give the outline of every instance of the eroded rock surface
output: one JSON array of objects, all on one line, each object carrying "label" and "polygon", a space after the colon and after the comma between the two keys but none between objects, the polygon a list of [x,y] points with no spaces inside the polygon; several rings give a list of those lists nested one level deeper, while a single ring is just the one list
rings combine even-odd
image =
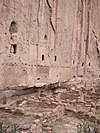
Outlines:
[{"label": "eroded rock surface", "polygon": [[100,74],[100,13],[100,1],[98,0],[53,0],[34,0],[36,1],[28,0],[21,1],[19,0],[14,1],[12,0],[1,0],[0,3],[0,80],[0,88],[14,87],[23,86],[28,86],[28,87],[36,85],[39,86],[52,83],[66,81],[75,77],[83,77],[83,79],[92,79],[99,78]]}]

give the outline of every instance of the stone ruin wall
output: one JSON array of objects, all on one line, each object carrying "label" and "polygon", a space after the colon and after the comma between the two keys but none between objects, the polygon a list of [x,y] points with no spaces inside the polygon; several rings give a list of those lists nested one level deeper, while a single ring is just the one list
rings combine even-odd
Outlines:
[{"label": "stone ruin wall", "polygon": [[95,79],[100,77],[100,0],[0,0],[0,88],[4,88],[16,86],[26,86],[30,87],[30,86],[47,84],[51,83],[60,82],[66,81],[74,77],[83,77],[83,79]]}]

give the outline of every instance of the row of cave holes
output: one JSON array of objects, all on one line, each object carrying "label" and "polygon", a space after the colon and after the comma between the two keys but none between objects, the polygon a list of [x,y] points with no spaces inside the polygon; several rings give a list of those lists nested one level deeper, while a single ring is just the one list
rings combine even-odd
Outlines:
[{"label": "row of cave holes", "polygon": [[[12,35],[12,33],[17,33],[18,29],[17,23],[14,21],[12,21],[10,25],[9,31]],[[14,54],[16,54],[17,49],[17,45],[15,44],[11,44],[11,47],[10,52]],[[54,58],[54,61],[58,60],[57,59],[56,55]],[[42,61],[44,61],[44,55],[42,55]],[[46,36],[45,34],[44,39],[47,40],[47,35]],[[82,63],[82,66],[84,66],[84,63]],[[100,50],[97,49],[98,54],[99,52],[98,51]],[[90,67],[90,62],[89,65]]]},{"label": "row of cave holes", "polygon": [[[15,44],[11,44],[10,53],[16,54],[17,49],[17,45]],[[44,58],[44,54],[42,54],[42,61],[44,61],[45,57]],[[54,56],[54,61],[57,61],[57,56]]]},{"label": "row of cave holes", "polygon": [[[57,61],[57,56],[54,56],[54,61]],[[42,55],[42,61],[44,61],[45,57],[44,59],[44,55]]]},{"label": "row of cave holes", "polygon": [[[12,35],[12,33],[17,33],[18,29],[17,23],[14,21],[12,21],[10,25],[9,31]],[[10,52],[14,54],[16,54],[17,49],[17,45],[15,44],[11,44]],[[54,61],[58,60],[57,59],[56,55],[54,58]],[[42,61],[44,61],[44,55],[42,55]],[[47,35],[46,36],[45,34],[44,39],[47,40]],[[82,63],[82,66],[84,66],[84,63]],[[89,65],[90,67],[90,62]]]},{"label": "row of cave holes", "polygon": [[[91,63],[89,61],[89,66],[91,66]],[[82,63],[82,68],[84,65],[84,63]],[[73,65],[75,63],[73,60]]]},{"label": "row of cave holes", "polygon": [[[15,44],[11,44],[10,53],[16,54],[17,49],[17,45]],[[42,54],[42,61],[44,61],[45,57],[44,58],[44,54]],[[54,56],[54,61],[57,61],[57,56]]]},{"label": "row of cave holes", "polygon": [[[89,66],[91,66],[90,62],[89,61]],[[82,63],[82,66],[84,66],[84,63]]]}]

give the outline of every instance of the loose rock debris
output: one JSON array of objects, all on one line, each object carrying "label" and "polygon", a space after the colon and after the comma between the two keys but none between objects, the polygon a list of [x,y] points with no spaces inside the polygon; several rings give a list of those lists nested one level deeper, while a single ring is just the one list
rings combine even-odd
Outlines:
[{"label": "loose rock debris", "polygon": [[22,130],[21,132],[24,133],[58,133],[60,130],[60,133],[66,133],[67,130],[68,132],[69,133],[77,133],[77,124],[83,119],[87,120],[93,123],[97,122],[96,123],[100,126],[100,98],[98,93],[99,89],[100,88],[96,88],[95,91],[91,92],[82,87],[83,88],[78,88],[74,86],[69,86],[71,87],[64,88],[60,88],[60,87],[54,91],[49,90],[49,91],[34,92],[30,94],[27,94],[18,96],[14,96],[11,98],[7,98],[7,103],[5,104],[1,103],[0,106],[0,120],[6,123],[7,124],[11,123],[15,123],[19,124],[19,125]]}]

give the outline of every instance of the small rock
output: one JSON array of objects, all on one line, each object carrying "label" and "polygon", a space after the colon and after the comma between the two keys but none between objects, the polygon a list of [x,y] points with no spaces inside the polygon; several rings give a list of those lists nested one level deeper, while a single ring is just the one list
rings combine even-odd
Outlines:
[{"label": "small rock", "polygon": [[96,104],[96,107],[97,105],[100,109],[100,98]]},{"label": "small rock", "polygon": [[33,117],[38,118],[44,117],[43,116],[43,114],[41,113],[33,113]]},{"label": "small rock", "polygon": [[31,96],[32,99],[36,100],[38,99],[34,96]]},{"label": "small rock", "polygon": [[[51,130],[52,131],[52,128],[50,127],[43,127],[43,130],[47,132],[50,133]],[[53,132],[51,132],[51,133],[52,133]],[[49,132],[48,132],[48,131],[49,131]]]},{"label": "small rock", "polygon": [[75,91],[73,90],[77,89],[73,86],[72,88],[71,86],[71,90]]},{"label": "small rock", "polygon": [[31,132],[29,133],[37,133],[35,132],[36,128],[37,125],[36,124],[32,124],[32,125],[29,131]]},{"label": "small rock", "polygon": [[49,99],[52,101],[54,101],[54,99],[52,98]]},{"label": "small rock", "polygon": [[27,100],[27,97],[22,98],[25,100]]},{"label": "small rock", "polygon": [[22,106],[27,106],[27,101],[24,101],[18,105],[21,107]]},{"label": "small rock", "polygon": [[21,126],[21,129],[24,130],[29,130],[31,126],[31,124],[23,124],[25,125]]},{"label": "small rock", "polygon": [[18,108],[14,110],[13,113],[18,114],[24,115],[25,113],[24,114],[24,109],[22,108]]},{"label": "small rock", "polygon": [[26,131],[22,131],[19,133],[28,133]]},{"label": "small rock", "polygon": [[41,120],[37,119],[33,121],[33,123],[38,124],[41,122],[39,121]]}]

